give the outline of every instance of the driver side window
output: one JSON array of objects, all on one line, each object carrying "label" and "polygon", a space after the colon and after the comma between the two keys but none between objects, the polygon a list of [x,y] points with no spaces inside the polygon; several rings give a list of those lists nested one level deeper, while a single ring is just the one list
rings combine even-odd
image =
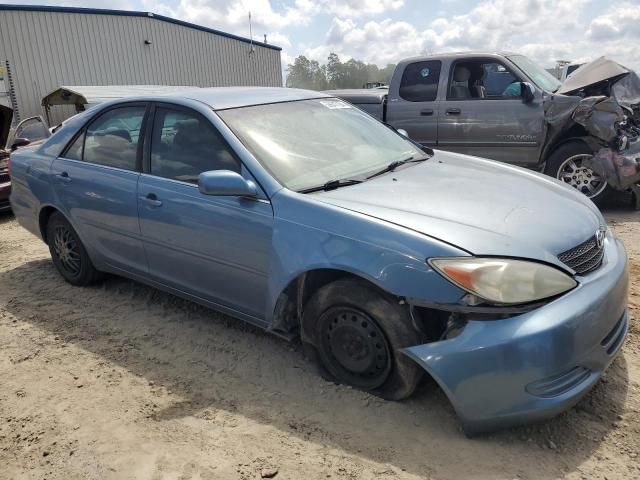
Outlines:
[{"label": "driver side window", "polygon": [[203,117],[186,111],[160,107],[156,109],[154,120],[151,147],[150,173],[156,176],[193,183],[197,183],[199,175],[205,171],[218,170],[229,170],[240,173],[240,164],[215,128]]},{"label": "driver side window", "polygon": [[508,99],[521,97],[521,87],[520,80],[506,67],[502,63],[489,61],[465,61],[456,63],[453,68],[448,90],[448,100],[467,100]]}]

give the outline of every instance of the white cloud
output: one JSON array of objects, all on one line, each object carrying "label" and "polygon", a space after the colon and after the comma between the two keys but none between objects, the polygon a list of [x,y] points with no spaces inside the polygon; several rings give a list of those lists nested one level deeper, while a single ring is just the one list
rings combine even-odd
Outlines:
[{"label": "white cloud", "polygon": [[640,35],[640,7],[636,4],[628,3],[624,3],[614,7],[606,14],[592,20],[586,33],[587,38],[595,40],[603,40],[608,41],[613,39],[634,38],[637,40]]},{"label": "white cloud", "polygon": [[404,5],[404,0],[320,0],[320,7],[328,13],[334,14],[340,17],[360,17],[364,15],[368,16],[381,14],[389,11],[401,9]]},{"label": "white cloud", "polygon": [[353,57],[380,65],[396,62],[404,57],[422,54],[463,50],[506,50],[522,52],[545,66],[553,66],[558,59],[585,61],[601,55],[607,55],[633,68],[640,67],[640,11],[637,5],[625,3],[610,7],[606,14],[593,18],[586,18],[585,7],[590,0],[576,0],[569,2],[562,0],[484,0],[464,14],[434,18],[422,31],[406,21],[345,19],[338,17],[334,18],[322,45],[303,49],[305,55],[323,61],[331,50],[346,58]]}]

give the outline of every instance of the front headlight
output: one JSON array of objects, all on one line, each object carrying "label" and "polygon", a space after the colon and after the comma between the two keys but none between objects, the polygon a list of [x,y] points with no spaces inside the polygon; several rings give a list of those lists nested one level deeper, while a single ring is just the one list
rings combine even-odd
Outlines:
[{"label": "front headlight", "polygon": [[510,259],[470,257],[429,258],[429,264],[450,281],[468,292],[494,304],[519,304],[531,302],[555,296],[574,288],[578,284],[574,279],[560,270],[540,263],[529,261]]}]

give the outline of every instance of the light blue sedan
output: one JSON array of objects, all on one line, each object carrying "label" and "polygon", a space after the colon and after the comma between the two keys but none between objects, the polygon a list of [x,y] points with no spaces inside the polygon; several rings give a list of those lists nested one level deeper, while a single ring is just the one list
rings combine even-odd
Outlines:
[{"label": "light blue sedan", "polygon": [[340,382],[393,399],[407,398],[426,377],[432,377],[446,393],[469,434],[553,416],[574,404],[593,386],[621,348],[628,329],[626,253],[595,206],[582,194],[549,178],[501,163],[423,148],[341,100],[315,92],[272,88],[191,89],[168,96],[131,98],[103,104],[73,118],[44,143],[21,148],[11,156],[12,206],[19,223],[48,243],[55,266],[66,281],[81,286],[101,280],[104,272],[125,276],[238,317],[287,338],[299,338],[327,375]]}]

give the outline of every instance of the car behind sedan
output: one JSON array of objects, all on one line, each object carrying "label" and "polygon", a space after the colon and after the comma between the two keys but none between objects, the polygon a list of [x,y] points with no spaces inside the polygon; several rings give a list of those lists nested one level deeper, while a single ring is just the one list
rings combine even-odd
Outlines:
[{"label": "car behind sedan", "polygon": [[465,155],[434,151],[416,144],[343,101],[315,92],[289,89],[229,88],[189,90],[162,97],[142,97],[111,102],[72,118],[44,144],[22,148],[12,156],[12,205],[19,223],[48,243],[54,265],[65,280],[78,287],[102,280],[104,272],[129,277],[237,317],[290,339],[300,338],[325,373],[338,381],[394,400],[408,397],[425,378],[432,377],[448,395],[468,434],[545,418],[567,409],[590,389],[620,350],[628,328],[626,253],[592,202],[573,189],[539,174]]},{"label": "car behind sedan", "polygon": [[6,211],[10,210],[9,195],[10,197],[11,186],[8,163],[9,157],[9,151],[5,148],[10,131],[11,124],[13,116],[13,110],[6,106],[0,104],[0,212]]}]

